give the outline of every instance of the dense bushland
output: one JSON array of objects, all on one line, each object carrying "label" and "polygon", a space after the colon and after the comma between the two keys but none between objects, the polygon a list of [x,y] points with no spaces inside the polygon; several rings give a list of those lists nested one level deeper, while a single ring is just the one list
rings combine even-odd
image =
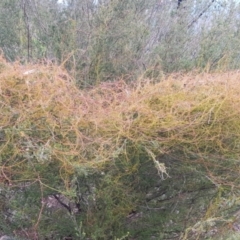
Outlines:
[{"label": "dense bushland", "polygon": [[0,235],[6,234],[17,239],[152,239],[235,239],[239,237],[240,219],[238,211],[239,199],[239,155],[240,151],[239,122],[239,40],[239,4],[235,1],[214,0],[184,1],[164,0],[104,0],[100,1],[84,0],[66,0],[61,2],[54,0],[1,0],[0,5],[0,46],[3,56],[0,60]]},{"label": "dense bushland", "polygon": [[[174,201],[174,196],[205,189],[211,189],[211,199],[200,204],[201,212],[184,225],[181,229],[170,230],[185,239],[195,239],[213,228],[220,227],[231,231],[230,225],[237,224],[237,217],[233,218],[233,213],[239,201],[239,127],[239,72],[209,74],[205,73],[173,74],[156,84],[147,79],[140,79],[133,84],[127,84],[122,80],[102,84],[87,90],[79,90],[71,77],[57,65],[21,65],[17,63],[11,64],[1,58],[0,82],[1,120],[1,225],[0,229],[2,233],[30,239],[68,239],[113,239],[117,237],[144,239],[153,236],[164,240],[162,234],[166,227],[168,216],[165,212],[165,221],[161,216],[164,208],[159,207],[160,211],[157,215],[152,212],[155,220],[160,225],[156,228],[151,220],[151,209],[162,204],[160,200],[166,195]],[[138,225],[144,230],[139,232]],[[153,187],[158,184],[158,191]],[[143,206],[148,206],[145,212]]]},{"label": "dense bushland", "polygon": [[219,69],[239,69],[239,3],[234,0],[201,0],[197,1],[183,0],[179,8],[176,0],[150,0],[146,1],[140,0],[103,0],[99,1],[87,0],[66,0],[62,2],[54,0],[33,1],[29,0],[3,0],[0,4],[0,47],[9,61],[16,59],[24,63],[28,62],[51,61],[64,65],[75,79],[79,87],[87,87],[105,81],[112,81],[120,77],[132,82],[141,75],[153,78],[157,78],[164,74],[179,71],[188,71],[194,69],[214,70]]}]

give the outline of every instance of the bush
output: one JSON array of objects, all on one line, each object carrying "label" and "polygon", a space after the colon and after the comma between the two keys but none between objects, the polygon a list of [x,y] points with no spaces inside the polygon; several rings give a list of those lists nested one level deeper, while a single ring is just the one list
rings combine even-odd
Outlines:
[{"label": "bush", "polygon": [[[215,200],[205,210],[207,219],[224,212],[227,200],[233,199],[230,191],[237,195],[239,183],[238,175],[239,169],[238,164],[240,151],[239,122],[239,72],[215,74],[175,74],[158,83],[153,83],[149,80],[141,80],[129,86],[123,81],[102,84],[87,90],[79,90],[72,79],[59,67],[52,65],[33,65],[23,66],[16,63],[10,64],[1,58],[0,87],[1,129],[0,133],[1,169],[1,227],[0,231],[29,239],[60,238],[66,237],[73,238],[110,239],[127,235],[127,231],[134,235],[128,216],[141,210],[146,202],[153,198],[149,194],[155,183],[160,181],[160,193],[173,167],[177,178],[184,174],[186,169],[192,169],[221,193],[214,196]],[[187,191],[194,186],[189,183],[185,190],[182,185],[177,191]],[[177,184],[178,180],[174,178],[168,185]],[[184,236],[189,236],[190,225]],[[194,180],[194,174],[190,175]]]}]

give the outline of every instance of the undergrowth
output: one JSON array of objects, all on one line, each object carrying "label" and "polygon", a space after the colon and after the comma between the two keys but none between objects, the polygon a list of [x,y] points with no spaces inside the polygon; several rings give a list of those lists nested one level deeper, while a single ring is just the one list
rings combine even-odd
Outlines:
[{"label": "undergrowth", "polygon": [[[0,224],[11,225],[5,231],[30,239],[38,239],[68,236],[73,238],[82,235],[95,239],[112,239],[126,235],[126,218],[131,212],[135,212],[146,199],[146,195],[149,188],[147,181],[155,180],[157,175],[161,181],[170,178],[165,156],[177,156],[179,172],[182,166],[200,166],[208,180],[218,189],[228,190],[238,198],[239,188],[240,126],[239,113],[240,95],[239,72],[218,73],[212,74],[205,73],[173,74],[158,83],[152,83],[149,79],[140,80],[130,86],[121,80],[110,83],[102,83],[90,89],[80,90],[76,87],[74,80],[60,67],[52,65],[33,65],[23,66],[17,63],[11,65],[1,58],[0,83],[0,153],[0,168],[1,188],[6,191],[1,204],[2,217],[7,220]],[[219,196],[209,206],[202,222],[212,219],[219,221],[223,221],[218,213],[224,198]],[[68,200],[62,210],[51,212],[45,201],[48,196],[53,196],[61,203],[59,199],[60,194]],[[192,230],[196,234],[196,225],[191,225],[182,236],[187,239]],[[61,219],[61,225],[67,226],[61,231],[56,219]]]}]

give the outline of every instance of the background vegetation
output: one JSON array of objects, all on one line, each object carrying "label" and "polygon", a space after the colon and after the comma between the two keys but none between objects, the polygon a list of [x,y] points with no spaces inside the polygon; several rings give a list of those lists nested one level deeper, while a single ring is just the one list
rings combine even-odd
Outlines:
[{"label": "background vegetation", "polygon": [[62,1],[50,0],[37,1],[27,0],[3,0],[0,4],[0,46],[8,60],[19,60],[23,63],[30,62],[53,62],[64,65],[76,80],[77,84],[82,87],[87,87],[103,81],[112,81],[119,77],[128,80],[134,80],[141,75],[157,78],[163,74],[179,71],[188,71],[194,69],[214,70],[221,68],[222,70],[239,68],[239,2],[231,0],[201,0],[197,1],[187,0],[151,0],[147,1],[139,0],[98,0],[66,0]]},{"label": "background vegetation", "polygon": [[236,1],[204,0],[199,1],[115,0],[108,1],[72,0],[59,2],[55,0],[1,0],[0,5],[0,46],[2,50],[0,67],[0,236],[7,235],[15,239],[78,239],[82,240],[129,239],[238,239],[240,226],[239,202],[239,167],[240,141],[239,102],[240,97],[239,72],[239,5]]}]

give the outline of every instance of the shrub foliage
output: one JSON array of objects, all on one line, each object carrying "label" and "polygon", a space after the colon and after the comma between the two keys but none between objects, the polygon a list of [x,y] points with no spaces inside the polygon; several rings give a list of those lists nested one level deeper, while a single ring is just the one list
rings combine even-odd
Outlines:
[{"label": "shrub foliage", "polygon": [[[1,58],[0,67],[0,106],[1,110],[0,127],[0,138],[1,216],[0,232],[28,239],[60,239],[66,237],[77,239],[112,239],[126,235],[128,228],[127,220],[129,215],[137,211],[146,201],[150,186],[159,181],[163,187],[166,178],[171,177],[171,166],[180,174],[187,167],[193,168],[222,193],[232,191],[237,200],[239,189],[239,162],[240,146],[239,97],[240,89],[238,72],[207,74],[173,74],[158,83],[142,79],[129,86],[124,81],[106,82],[87,90],[79,90],[71,77],[57,65],[31,65],[23,66],[17,63],[10,64]],[[222,198],[218,195],[206,211],[205,218],[222,219],[216,210],[221,204]],[[189,237],[190,225],[183,237]]]}]

